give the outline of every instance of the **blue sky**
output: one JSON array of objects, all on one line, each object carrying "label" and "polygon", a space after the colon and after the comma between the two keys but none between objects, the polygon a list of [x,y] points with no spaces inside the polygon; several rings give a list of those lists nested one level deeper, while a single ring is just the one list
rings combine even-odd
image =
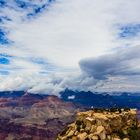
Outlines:
[{"label": "blue sky", "polygon": [[109,0],[106,2],[103,0],[46,0],[0,0],[0,82],[1,80],[0,89],[1,91],[6,90],[28,90],[31,92],[39,92],[44,93],[57,94],[62,90],[69,88],[74,90],[109,91],[140,91],[140,65],[139,67],[140,59],[140,22],[139,7],[140,3],[139,0],[113,0],[115,1]]},{"label": "blue sky", "polygon": [[128,25],[130,24],[123,26],[120,28],[120,33],[119,34],[120,38],[122,38],[126,39],[127,37],[127,39],[136,37],[136,35],[137,37],[140,31],[140,24],[134,24],[130,25],[132,24]]}]

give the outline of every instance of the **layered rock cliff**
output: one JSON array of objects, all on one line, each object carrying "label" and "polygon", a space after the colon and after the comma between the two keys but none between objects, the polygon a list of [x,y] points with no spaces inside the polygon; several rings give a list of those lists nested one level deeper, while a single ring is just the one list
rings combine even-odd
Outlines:
[{"label": "layered rock cliff", "polygon": [[74,104],[70,102],[65,102],[55,96],[47,96],[28,94],[23,94],[23,95],[16,97],[1,97],[0,100],[0,140],[55,140],[57,136],[61,131],[66,126],[74,120],[75,113],[80,110],[81,110],[81,107]]},{"label": "layered rock cliff", "polygon": [[78,113],[76,118],[75,122],[69,125],[65,128],[61,134],[59,134],[57,140],[138,140],[140,139],[138,129],[137,113],[135,109],[118,109],[102,110],[94,109],[94,110],[83,112]]}]

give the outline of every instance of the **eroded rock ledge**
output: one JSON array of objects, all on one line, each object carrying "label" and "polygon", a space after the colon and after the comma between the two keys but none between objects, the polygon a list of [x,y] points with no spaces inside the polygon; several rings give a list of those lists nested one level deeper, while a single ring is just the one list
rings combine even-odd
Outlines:
[{"label": "eroded rock ledge", "polygon": [[139,132],[137,116],[137,110],[135,109],[118,109],[102,110],[94,109],[94,110],[83,112],[78,113],[76,118],[75,122],[69,125],[65,128],[61,134],[59,134],[57,140],[139,140]]}]

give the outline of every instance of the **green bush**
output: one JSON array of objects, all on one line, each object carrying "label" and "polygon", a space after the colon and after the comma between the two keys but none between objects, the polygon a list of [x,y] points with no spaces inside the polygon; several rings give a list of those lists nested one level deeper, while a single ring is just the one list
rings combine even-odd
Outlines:
[{"label": "green bush", "polygon": [[70,127],[67,127],[61,132],[60,136],[61,136],[65,135],[69,128]]},{"label": "green bush", "polygon": [[139,131],[136,125],[133,125],[130,129],[129,127],[128,133],[130,140],[138,140],[139,138],[138,139]]}]

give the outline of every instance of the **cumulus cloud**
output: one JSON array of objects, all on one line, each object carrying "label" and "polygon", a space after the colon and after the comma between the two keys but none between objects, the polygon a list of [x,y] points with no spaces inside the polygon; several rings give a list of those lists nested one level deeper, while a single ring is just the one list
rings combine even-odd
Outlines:
[{"label": "cumulus cloud", "polygon": [[26,72],[19,74],[13,74],[6,76],[4,75],[0,76],[0,80],[1,82],[0,87],[0,91],[4,91],[6,90],[10,91],[17,90],[24,90],[33,93],[51,94],[58,95],[59,97],[59,92],[64,90],[67,88],[74,90],[79,90],[79,91],[83,90],[87,91],[90,90],[89,87],[93,87],[93,83],[95,86],[96,80],[95,81],[93,77],[87,77],[86,75],[82,75],[77,73],[70,73],[72,74],[66,73],[61,74],[63,73],[45,74],[40,74],[27,71]]},{"label": "cumulus cloud", "polygon": [[135,46],[137,47],[133,47],[121,48],[116,50],[111,53],[104,55],[101,56],[96,58],[92,58],[84,59],[80,61],[80,66],[83,71],[94,77],[98,79],[104,79],[109,77],[107,76],[118,76],[116,75],[123,76],[136,75],[140,75],[140,65],[139,67],[140,59],[140,46]]}]

